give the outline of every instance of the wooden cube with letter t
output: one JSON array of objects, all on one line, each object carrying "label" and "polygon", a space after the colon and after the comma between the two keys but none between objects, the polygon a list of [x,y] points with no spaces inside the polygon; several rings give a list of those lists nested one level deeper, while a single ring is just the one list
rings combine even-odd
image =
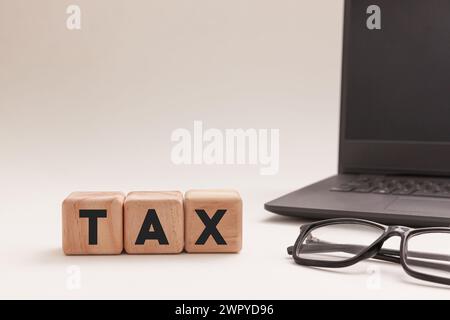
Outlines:
[{"label": "wooden cube with letter t", "polygon": [[71,255],[121,254],[123,250],[123,212],[124,194],[120,192],[74,192],[63,201],[62,208],[63,236],[63,250],[65,254]]},{"label": "wooden cube with letter t", "polygon": [[185,251],[193,253],[235,253],[240,251],[242,246],[242,201],[238,192],[233,190],[192,190],[185,193]]},{"label": "wooden cube with letter t", "polygon": [[125,201],[124,208],[124,241],[125,251],[130,254],[151,254],[178,253],[182,252],[184,245],[184,227],[183,196],[181,192],[158,192],[133,192],[129,193]]}]

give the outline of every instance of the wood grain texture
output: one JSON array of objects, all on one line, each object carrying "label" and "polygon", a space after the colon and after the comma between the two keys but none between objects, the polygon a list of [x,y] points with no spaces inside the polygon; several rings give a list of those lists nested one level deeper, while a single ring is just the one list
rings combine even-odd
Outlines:
[{"label": "wood grain texture", "polygon": [[[184,223],[183,196],[181,192],[175,191],[169,192],[133,192],[129,193],[125,201],[124,208],[124,241],[125,251],[130,254],[162,254],[179,253],[183,251],[184,245]],[[137,238],[149,209],[154,209],[169,244],[160,244],[158,240],[152,239],[148,239],[142,244],[136,244]]]},{"label": "wood grain texture", "polygon": [[[123,252],[123,212],[124,194],[120,192],[74,192],[67,197],[63,202],[62,206],[63,248],[64,253],[68,255],[88,255],[119,254]],[[80,218],[80,210],[93,210],[92,209],[107,210],[107,218],[98,218],[98,241],[96,245],[89,244],[89,219],[85,218]]]},{"label": "wood grain texture", "polygon": [[[240,251],[242,247],[242,201],[238,192],[233,190],[192,190],[185,193],[185,251],[193,253],[236,253]],[[196,243],[205,228],[205,225],[195,210],[205,210],[210,219],[216,212],[216,210],[227,210],[217,225],[217,229],[225,241],[225,245],[221,245],[216,242],[214,238],[210,236],[204,244],[200,245]]]}]

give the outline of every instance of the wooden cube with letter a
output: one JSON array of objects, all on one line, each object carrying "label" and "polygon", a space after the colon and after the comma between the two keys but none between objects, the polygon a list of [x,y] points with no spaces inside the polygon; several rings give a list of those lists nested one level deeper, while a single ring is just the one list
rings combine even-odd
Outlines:
[{"label": "wooden cube with letter a", "polygon": [[238,192],[233,190],[190,190],[185,195],[185,251],[193,253],[235,253],[240,251],[242,246],[242,201]]},{"label": "wooden cube with letter a", "polygon": [[174,192],[133,192],[129,193],[126,199],[124,207],[124,241],[125,251],[130,254],[151,254],[178,253],[182,252],[184,245],[184,225],[183,196],[181,192],[176,191]]},{"label": "wooden cube with letter a", "polygon": [[74,192],[63,201],[62,208],[63,238],[63,250],[65,254],[71,255],[121,254],[123,250],[123,212],[124,194],[120,192]]}]

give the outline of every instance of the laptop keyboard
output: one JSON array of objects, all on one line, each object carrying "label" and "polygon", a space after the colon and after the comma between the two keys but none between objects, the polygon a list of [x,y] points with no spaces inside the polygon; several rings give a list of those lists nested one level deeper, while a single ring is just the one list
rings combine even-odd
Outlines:
[{"label": "laptop keyboard", "polygon": [[432,179],[424,178],[396,177],[374,176],[375,177],[360,176],[350,181],[334,187],[329,190],[335,192],[371,193],[376,194],[410,196],[450,198],[450,179]]}]

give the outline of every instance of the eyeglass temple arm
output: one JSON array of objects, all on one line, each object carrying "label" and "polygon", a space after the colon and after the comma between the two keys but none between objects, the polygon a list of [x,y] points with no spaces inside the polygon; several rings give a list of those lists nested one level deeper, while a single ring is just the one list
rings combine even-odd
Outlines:
[{"label": "eyeglass temple arm", "polygon": [[[336,252],[340,251],[352,254],[356,254],[361,252],[362,246],[354,245],[339,244],[323,243],[314,243],[312,244],[303,244],[302,249],[303,253],[309,253],[332,252]],[[400,263],[399,252],[394,250],[388,250],[382,249],[372,258],[376,259],[396,263]],[[288,255],[293,255],[294,246],[287,247]]]},{"label": "eyeglass temple arm", "polygon": [[[450,259],[450,255],[430,253],[413,251],[408,251],[408,258],[419,258],[432,260],[449,261]],[[349,251],[348,253],[353,253],[353,254],[361,252],[365,247],[360,245],[340,244],[335,244],[326,242],[319,240],[319,243],[308,243],[308,245],[316,246],[318,244],[323,244],[325,248],[328,246],[332,246],[336,249],[345,249]],[[400,257],[400,253],[399,250],[389,249],[383,249],[382,247],[374,258],[379,257]]]},{"label": "eyeglass temple arm", "polygon": [[[361,252],[365,247],[357,245],[341,244],[336,244],[315,240],[316,242],[307,243],[302,245],[302,251],[305,253],[332,252],[340,251],[353,254]],[[374,259],[396,263],[400,263],[400,254],[398,250],[386,249],[380,249],[376,255],[372,257]],[[450,261],[450,255],[427,253],[422,252],[408,251],[408,258],[420,258],[433,260]],[[448,267],[438,263],[423,261],[411,260],[410,263],[418,266],[431,267],[441,269],[448,270]],[[294,246],[288,247],[288,254],[293,255]]]},{"label": "eyeglass temple arm", "polygon": [[[450,267],[448,264],[437,263],[430,261],[423,261],[410,258],[415,258],[431,260],[446,262],[450,262],[450,255],[428,253],[422,252],[408,251],[407,258],[406,257],[408,265],[415,265],[415,266],[431,268],[445,271],[449,271]],[[374,257],[375,259],[393,262],[397,262],[390,259],[398,259],[398,262],[400,262],[399,254],[398,250],[385,249],[381,249],[378,254]],[[395,257],[392,255],[397,255]]]}]

